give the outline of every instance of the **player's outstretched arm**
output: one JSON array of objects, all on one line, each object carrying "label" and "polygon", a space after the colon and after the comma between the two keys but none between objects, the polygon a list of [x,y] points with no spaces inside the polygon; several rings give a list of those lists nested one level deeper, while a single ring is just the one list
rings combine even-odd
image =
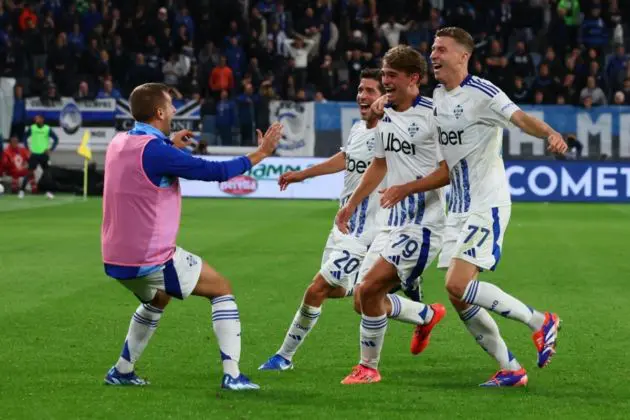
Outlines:
[{"label": "player's outstretched arm", "polygon": [[307,179],[323,175],[335,173],[339,172],[345,169],[345,152],[339,152],[321,163],[300,171],[291,171],[283,173],[280,177],[278,181],[281,191],[284,191],[288,186],[290,184],[303,181]]},{"label": "player's outstretched arm", "polygon": [[233,177],[248,171],[253,166],[273,153],[280,139],[283,126],[278,123],[274,123],[263,137],[259,131],[259,147],[255,152],[232,160],[219,162],[206,160],[192,156],[172,146],[164,144],[161,140],[151,140],[145,147],[142,159],[143,168],[148,177],[153,180],[166,176],[175,176],[190,180],[213,181],[223,182]]},{"label": "player's outstretched arm", "polygon": [[543,121],[537,118],[532,116],[521,110],[517,110],[511,116],[510,121],[528,134],[541,139],[546,139],[548,143],[548,150],[553,153],[565,153],[567,149],[567,146],[560,133],[557,132],[551,127]]},{"label": "player's outstretched arm", "polygon": [[348,233],[348,223],[352,215],[360,203],[374,191],[383,180],[387,171],[387,166],[385,158],[381,158],[375,157],[366,171],[361,178],[361,182],[355,190],[346,204],[338,211],[335,222],[340,231],[344,233]]},{"label": "player's outstretched arm", "polygon": [[414,194],[428,191],[440,188],[449,184],[449,170],[446,161],[441,161],[438,168],[425,177],[408,183],[391,187],[380,191],[382,194],[380,202],[383,208],[391,208],[408,196]]}]

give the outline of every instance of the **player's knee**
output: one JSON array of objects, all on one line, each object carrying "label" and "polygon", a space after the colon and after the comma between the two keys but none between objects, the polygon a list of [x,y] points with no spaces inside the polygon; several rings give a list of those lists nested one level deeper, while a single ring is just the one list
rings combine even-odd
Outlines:
[{"label": "player's knee", "polygon": [[306,291],[304,299],[305,303],[306,303],[312,306],[320,306],[327,297],[332,289],[325,281],[316,277],[312,283],[309,286]]},{"label": "player's knee", "polygon": [[381,291],[381,287],[376,282],[372,282],[367,278],[365,283],[361,284],[360,291],[360,297],[359,295],[360,301],[364,304],[368,301],[377,297],[380,291]]},{"label": "player's knee", "polygon": [[453,276],[454,277],[447,277],[446,284],[446,289],[450,296],[448,297],[453,297],[459,300],[463,297],[467,285],[467,281],[464,281]]},{"label": "player's knee", "polygon": [[158,290],[155,295],[151,302],[151,305],[155,307],[160,309],[164,309],[170,301],[171,297],[164,292],[160,290]]}]

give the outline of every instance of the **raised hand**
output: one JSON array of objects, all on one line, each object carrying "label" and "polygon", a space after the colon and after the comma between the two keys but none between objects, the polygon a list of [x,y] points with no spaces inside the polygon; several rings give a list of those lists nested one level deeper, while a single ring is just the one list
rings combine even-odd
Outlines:
[{"label": "raised hand", "polygon": [[261,152],[267,156],[271,156],[277,147],[278,143],[281,138],[283,129],[283,125],[277,122],[270,126],[264,135],[262,133],[260,130],[256,130],[257,134],[259,149]]}]

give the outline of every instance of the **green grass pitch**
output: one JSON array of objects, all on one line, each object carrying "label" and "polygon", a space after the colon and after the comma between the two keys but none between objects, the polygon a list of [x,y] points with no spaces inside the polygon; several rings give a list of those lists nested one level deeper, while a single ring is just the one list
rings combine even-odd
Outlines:
[{"label": "green grass pitch", "polygon": [[[304,291],[319,266],[321,252],[335,212],[335,202],[185,199],[179,244],[204,258],[231,280],[240,310],[243,328],[242,370],[264,388],[258,393],[229,393],[219,390],[221,370],[217,346],[211,328],[209,303],[199,297],[171,303],[137,369],[153,383],[145,389],[105,387],[101,380],[117,357],[136,303],[133,296],[104,275],[100,258],[101,201],[95,198],[85,202],[62,196],[51,202],[28,196],[22,201],[5,195],[0,201],[0,419],[80,418],[347,419],[392,419],[628,418],[630,395],[628,380],[630,258],[628,252],[630,233],[630,205],[515,204],[504,246],[503,258],[496,273],[483,275],[535,308],[556,310],[564,320],[556,357],[548,369],[535,368],[535,351],[527,327],[505,319],[497,320],[512,351],[530,372],[528,389],[488,390],[475,387],[495,372],[494,362],[476,345],[452,310],[434,333],[431,345],[422,356],[412,357],[408,349],[412,326],[390,321],[381,362],[382,383],[346,388],[338,383],[358,360],[358,321],[349,301],[328,301],[317,326],[295,357],[295,371],[259,373],[256,368],[277,350]],[[425,299],[446,303],[442,273],[432,268],[426,274]]]}]

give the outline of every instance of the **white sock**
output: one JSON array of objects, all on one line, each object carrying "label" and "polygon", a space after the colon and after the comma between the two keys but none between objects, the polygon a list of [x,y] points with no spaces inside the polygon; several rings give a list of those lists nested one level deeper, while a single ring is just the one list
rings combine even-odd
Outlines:
[{"label": "white sock", "polygon": [[390,318],[415,325],[423,325],[430,322],[433,316],[434,312],[430,306],[423,303],[413,301],[395,294],[388,294],[387,296],[391,303],[392,308],[388,316]]},{"label": "white sock", "polygon": [[240,375],[239,364],[241,349],[241,327],[238,309],[233,295],[225,295],[211,299],[212,309],[212,318],[213,328],[218,341],[224,373],[236,378]]},{"label": "white sock", "polygon": [[460,317],[469,331],[481,347],[499,363],[501,369],[510,370],[520,370],[521,366],[509,350],[500,334],[498,326],[490,314],[484,309],[478,306],[472,305],[460,314]]},{"label": "white sock", "polygon": [[377,370],[385,334],[387,327],[387,315],[372,317],[362,314],[361,318],[360,335],[360,339],[361,357],[360,364]]},{"label": "white sock", "polygon": [[314,307],[302,303],[298,309],[288,330],[282,345],[277,353],[288,360],[292,360],[292,358],[310,331],[315,325],[321,313],[321,307]]},{"label": "white sock", "polygon": [[140,357],[147,345],[155,330],[162,315],[163,311],[149,304],[141,304],[136,310],[131,320],[129,328],[120,357],[115,366],[118,371],[123,374],[132,372],[134,369],[134,364]]},{"label": "white sock", "polygon": [[490,283],[473,280],[468,285],[464,293],[462,300],[467,303],[477,305],[492,311],[500,315],[511,319],[520,321],[527,325],[534,331],[540,330],[544,322],[544,314],[541,313],[527,306],[519,300],[503,291],[498,287]]}]

